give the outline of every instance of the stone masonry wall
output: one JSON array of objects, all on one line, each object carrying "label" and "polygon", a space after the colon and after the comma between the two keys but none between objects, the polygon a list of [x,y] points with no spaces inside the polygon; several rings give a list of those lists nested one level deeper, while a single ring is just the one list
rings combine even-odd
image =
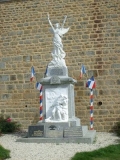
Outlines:
[{"label": "stone masonry wall", "polygon": [[[50,26],[49,26],[47,18],[47,12],[49,12],[51,21],[54,23],[58,22],[62,23],[64,15],[68,15],[65,27],[70,26],[70,30],[63,38],[63,43],[66,54],[66,64],[68,68],[70,76],[77,80],[77,84],[75,86],[75,96],[76,116],[81,119],[81,124],[90,126],[89,122],[90,120],[89,89],[85,87],[85,84],[87,79],[85,76],[81,81],[79,77],[81,64],[85,65],[87,69],[89,78],[94,75],[97,85],[94,98],[94,128],[98,131],[111,131],[116,122],[120,120],[120,0],[11,0],[7,2],[0,2],[0,112],[4,114],[12,117],[12,119],[21,123],[23,128],[27,128],[31,124],[35,124],[39,119],[39,93],[35,87],[36,80],[31,83],[30,80],[30,69],[33,64],[36,72],[36,79],[38,80],[43,77],[47,64],[51,61],[52,39],[52,35],[49,31]],[[102,105],[98,105],[98,102],[102,102]]]}]

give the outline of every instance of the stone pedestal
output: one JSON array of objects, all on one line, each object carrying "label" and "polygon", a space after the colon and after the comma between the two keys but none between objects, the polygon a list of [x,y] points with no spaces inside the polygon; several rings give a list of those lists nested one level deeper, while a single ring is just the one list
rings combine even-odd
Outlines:
[{"label": "stone pedestal", "polygon": [[[74,84],[78,82],[77,81],[70,77],[68,77],[68,72],[67,67],[48,67],[48,71],[46,77],[39,80],[43,87],[43,116],[43,120],[38,122],[36,125],[30,126],[29,125],[28,132],[28,136],[27,140],[24,138],[20,140],[20,139],[17,141],[26,142],[49,143],[62,143],[66,142],[79,143],[92,143],[94,139],[96,131],[92,130],[93,131],[88,131],[88,127],[86,126],[81,126],[80,119],[76,117],[75,116],[75,109],[74,88]],[[36,140],[37,137],[37,142]]]},{"label": "stone pedestal", "polygon": [[[79,119],[75,117],[75,111],[74,94],[74,83],[76,83],[76,80],[72,79],[71,77],[61,76],[53,76],[51,77],[47,77],[40,80],[40,82],[43,86],[43,122],[57,122],[55,123],[62,122],[67,122],[72,124],[73,125],[78,126],[80,125],[80,121]],[[52,113],[54,109],[54,108],[58,108],[54,111],[60,110],[61,118],[60,120],[58,116],[57,118],[57,114],[56,112],[55,114],[55,118],[52,118]],[[66,103],[64,106],[63,101],[67,101],[64,103]],[[62,118],[62,113],[64,114],[63,116]],[[51,107],[52,106],[54,107]]]}]

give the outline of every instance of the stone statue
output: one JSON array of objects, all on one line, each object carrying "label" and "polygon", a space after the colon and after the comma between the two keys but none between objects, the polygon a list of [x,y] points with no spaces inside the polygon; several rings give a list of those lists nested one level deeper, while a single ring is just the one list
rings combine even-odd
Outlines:
[{"label": "stone statue", "polygon": [[53,40],[53,50],[51,54],[52,54],[53,59],[49,64],[48,66],[52,66],[57,67],[62,66],[66,66],[64,58],[65,58],[66,54],[63,49],[62,38],[64,34],[68,32],[69,28],[63,28],[64,26],[64,24],[66,20],[67,16],[65,16],[62,26],[61,27],[59,23],[56,23],[54,26],[56,27],[53,27],[53,26],[49,18],[49,13],[48,15],[48,21],[51,27],[51,31],[53,34],[54,35]]},{"label": "stone statue", "polygon": [[68,98],[64,95],[61,94],[58,98],[56,98],[51,107],[50,105],[50,108],[52,108],[52,114],[48,119],[47,117],[46,121],[54,120],[52,121],[65,121],[66,120],[67,122],[68,118]]}]

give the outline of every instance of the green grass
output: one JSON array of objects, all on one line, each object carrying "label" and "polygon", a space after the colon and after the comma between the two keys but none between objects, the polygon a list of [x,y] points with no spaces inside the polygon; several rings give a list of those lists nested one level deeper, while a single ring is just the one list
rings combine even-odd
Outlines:
[{"label": "green grass", "polygon": [[10,151],[6,149],[0,145],[0,160],[3,160],[7,158],[10,158]]},{"label": "green grass", "polygon": [[75,156],[70,159],[73,160],[120,160],[120,144],[115,144],[117,145],[111,145],[107,147],[98,149],[99,150],[95,150],[90,152],[83,152],[77,153],[74,155]]}]

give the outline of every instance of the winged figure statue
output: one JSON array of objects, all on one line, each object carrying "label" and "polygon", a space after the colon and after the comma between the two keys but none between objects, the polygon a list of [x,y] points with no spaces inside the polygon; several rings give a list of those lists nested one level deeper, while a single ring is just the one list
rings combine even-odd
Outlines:
[{"label": "winged figure statue", "polygon": [[66,54],[63,49],[62,38],[64,34],[68,32],[69,28],[64,28],[64,24],[66,20],[67,16],[66,15],[63,21],[63,25],[62,23],[61,27],[59,23],[57,23],[53,26],[49,18],[49,13],[48,15],[48,21],[51,27],[50,31],[52,32],[54,36],[53,39],[53,50],[51,54],[52,54],[53,59],[49,64],[49,66],[56,66],[54,67],[59,66],[66,66],[64,58],[65,58]]}]

